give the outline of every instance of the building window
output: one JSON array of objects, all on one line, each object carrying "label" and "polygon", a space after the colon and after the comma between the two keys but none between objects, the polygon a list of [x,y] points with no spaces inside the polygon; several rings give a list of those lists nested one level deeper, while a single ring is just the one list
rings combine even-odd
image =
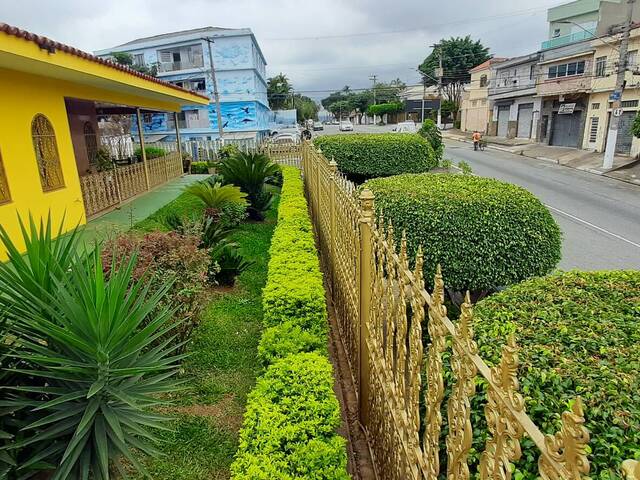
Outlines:
[{"label": "building window", "polygon": [[632,50],[627,53],[627,60],[626,67],[635,66],[637,62],[637,55],[638,51],[636,50]]},{"label": "building window", "polygon": [[153,121],[153,114],[151,113],[143,113],[142,116],[143,117],[142,119],[144,124],[151,124]]},{"label": "building window", "polygon": [[55,133],[51,124],[47,117],[41,114],[37,114],[33,119],[31,129],[35,155],[37,160],[42,188],[44,192],[49,191],[64,187],[64,182],[56,140]]},{"label": "building window", "polygon": [[591,108],[592,110],[596,110],[600,108],[600,103],[592,103]]},{"label": "building window", "polygon": [[139,66],[143,66],[145,65],[144,58],[144,54],[136,54],[134,55],[133,56],[133,61],[134,65]]},{"label": "building window", "polygon": [[621,107],[624,108],[633,108],[638,107],[639,103],[639,101],[637,100],[627,100],[621,102]]},{"label": "building window", "polygon": [[0,204],[6,203],[11,201],[10,190],[9,192],[8,182],[4,168],[1,153],[0,156]]},{"label": "building window", "polygon": [[488,82],[487,79],[487,75],[482,75],[480,78],[480,86],[481,88],[486,87]]},{"label": "building window", "polygon": [[561,30],[559,28],[555,28],[552,35],[553,38],[556,38],[560,36]]},{"label": "building window", "polygon": [[472,106],[475,107],[477,106],[477,100],[473,100],[472,102]]},{"label": "building window", "polygon": [[562,64],[549,67],[548,72],[548,79],[570,76],[582,75],[585,70],[585,61],[578,61],[565,64]]},{"label": "building window", "polygon": [[83,130],[87,155],[88,160],[91,165],[95,165],[97,162],[98,145],[96,133],[91,123],[92,122],[84,122]]},{"label": "building window", "polygon": [[595,73],[596,77],[604,77],[606,72],[607,56],[602,56],[604,57],[600,57],[596,58]]},{"label": "building window", "polygon": [[486,99],[481,99],[481,105],[484,106],[486,105]]},{"label": "building window", "polygon": [[535,65],[531,65],[530,67],[529,78],[531,80],[533,80],[535,75]]},{"label": "building window", "polygon": [[599,117],[591,117],[591,121],[589,135],[589,142],[591,143],[595,143],[597,139],[597,134],[599,122]]}]

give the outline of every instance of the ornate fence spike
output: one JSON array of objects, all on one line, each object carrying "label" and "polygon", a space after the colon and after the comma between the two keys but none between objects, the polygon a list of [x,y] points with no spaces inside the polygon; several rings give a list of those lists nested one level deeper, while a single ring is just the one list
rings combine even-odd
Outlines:
[{"label": "ornate fence spike", "polygon": [[590,468],[586,450],[590,437],[588,430],[584,426],[585,421],[582,402],[579,396],[572,405],[570,410],[562,413],[562,428],[554,435],[545,436],[546,451],[541,454],[539,461],[539,469],[541,477],[545,480],[556,480],[564,477],[558,471],[558,465],[562,467],[569,476],[567,480],[578,480],[588,473]]},{"label": "ornate fence spike", "polygon": [[394,231],[393,225],[391,219],[388,220],[387,229],[387,240],[389,247],[391,251],[395,252],[395,248]]},{"label": "ornate fence spike", "polygon": [[407,251],[407,247],[406,230],[403,229],[401,238],[401,242],[399,255],[400,263],[402,267],[405,271],[409,271],[409,265]]},{"label": "ornate fence spike", "polygon": [[446,307],[444,304],[444,283],[440,264],[438,264],[436,269],[436,273],[434,276],[434,288],[432,298],[432,308],[438,311],[439,314],[444,317],[447,313]]},{"label": "ornate fence spike", "polygon": [[626,476],[626,480],[640,480],[640,461],[632,460],[625,460],[622,464],[622,469]]},{"label": "ornate fence spike", "polygon": [[477,354],[478,350],[477,345],[473,338],[474,334],[472,323],[473,323],[473,309],[469,291],[467,291],[465,295],[465,299],[461,307],[461,311],[459,327],[460,338],[469,354]]},{"label": "ornate fence spike", "polygon": [[486,441],[485,451],[481,454],[480,467],[480,480],[511,480],[511,472],[510,463],[517,461],[521,455],[520,441],[524,432],[522,425],[513,412],[524,414],[524,399],[518,391],[519,385],[517,378],[518,358],[514,335],[510,335],[506,344],[502,350],[502,355],[499,365],[491,369],[491,382],[488,391],[485,415],[491,437]]},{"label": "ornate fence spike", "polygon": [[419,244],[415,260],[414,275],[415,282],[415,286],[421,290],[424,288],[424,281],[423,274],[424,260],[422,246]]}]

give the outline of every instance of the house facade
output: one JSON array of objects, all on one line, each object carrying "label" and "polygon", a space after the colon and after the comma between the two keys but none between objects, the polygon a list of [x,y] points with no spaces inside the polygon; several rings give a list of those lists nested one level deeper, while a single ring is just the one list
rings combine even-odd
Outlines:
[{"label": "house facade", "polygon": [[[158,78],[186,89],[209,96],[212,100],[208,106],[190,105],[183,107],[178,117],[183,139],[188,140],[214,139],[219,137],[217,106],[214,102],[212,72],[209,51],[210,46],[220,100],[220,109],[224,138],[260,138],[268,132],[270,113],[267,96],[266,71],[266,61],[252,31],[248,28],[236,29],[207,27],[165,34],[137,39],[111,48],[97,51],[96,55],[102,58],[110,58],[114,52],[124,52],[131,55],[136,66],[157,70]],[[144,130],[151,140],[173,140],[174,130],[173,117],[161,114],[151,114],[144,117]]]},{"label": "house facade", "polygon": [[536,94],[536,86],[538,75],[538,69],[537,65],[539,57],[538,52],[528,55],[514,58],[498,63],[491,67],[493,71],[493,83],[488,90],[488,95],[491,111],[488,131],[489,135],[507,138],[519,138],[537,140],[537,136],[541,103],[540,99]]},{"label": "house facade", "polygon": [[[177,112],[184,105],[207,105],[207,98],[98,58],[74,48],[5,24],[0,23],[0,103],[9,115],[0,115],[0,130],[4,133],[0,139],[0,223],[19,248],[23,247],[18,215],[27,221],[30,214],[37,223],[51,215],[54,228],[64,222],[61,230],[66,231],[85,222],[94,211],[90,205],[92,198],[85,188],[87,178],[102,199],[124,193],[125,188],[136,194],[148,189],[154,180],[163,181],[160,176],[154,176],[154,166],[166,168],[165,158],[152,165],[143,160],[125,168],[130,189],[122,182],[117,194],[117,169],[111,168],[106,173],[91,174],[96,151],[101,141],[96,119],[99,109],[116,109],[129,114],[143,109],[150,111]],[[182,174],[181,158],[172,158],[175,175]],[[6,259],[6,253],[0,249],[0,261]],[[140,185],[140,191],[133,191],[135,186]]]},{"label": "house facade", "polygon": [[[619,34],[592,41],[593,55],[593,64],[591,84],[591,92],[586,117],[586,130],[581,148],[602,152],[605,150],[607,133],[612,113],[612,100],[611,96],[615,89],[617,61],[619,57],[618,50],[620,43]],[[625,86],[622,97],[622,108],[620,125],[616,144],[615,153],[619,155],[630,155],[635,156],[640,154],[640,139],[634,137],[630,130],[633,122],[639,111],[640,93],[640,69],[638,55],[640,48],[640,28],[636,27],[631,31],[626,65]]]},{"label": "house facade", "polygon": [[490,109],[488,95],[490,86],[494,84],[495,65],[506,60],[505,58],[492,58],[475,67],[469,71],[471,78],[467,90],[464,94],[461,104],[461,130],[469,132],[476,131],[487,133],[490,117],[489,113]]}]

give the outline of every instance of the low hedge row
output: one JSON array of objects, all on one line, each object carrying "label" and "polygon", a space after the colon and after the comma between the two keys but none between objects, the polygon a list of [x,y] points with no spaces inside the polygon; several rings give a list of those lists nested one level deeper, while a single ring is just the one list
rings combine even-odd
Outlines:
[{"label": "low hedge row", "polygon": [[367,134],[333,135],[322,136],[314,139],[314,145],[322,150],[325,156],[337,162],[339,170],[358,183],[369,178],[384,177],[406,173],[418,173],[425,172],[434,168],[438,165],[438,159],[430,143],[419,135],[409,134],[389,133],[385,134]]},{"label": "low hedge row", "polygon": [[335,433],[340,421],[340,409],[333,390],[332,367],[326,355],[327,331],[326,305],[322,278],[299,170],[292,167],[282,167],[284,180],[278,212],[278,222],[272,238],[267,282],[263,292],[263,309],[265,329],[259,345],[259,356],[267,368],[249,397],[238,450],[232,469],[232,478],[236,480],[263,479],[347,479],[345,440]]}]

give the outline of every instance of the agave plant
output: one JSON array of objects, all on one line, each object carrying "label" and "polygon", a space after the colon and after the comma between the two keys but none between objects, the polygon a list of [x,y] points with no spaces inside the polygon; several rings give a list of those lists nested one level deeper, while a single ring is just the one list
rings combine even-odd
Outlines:
[{"label": "agave plant", "polygon": [[221,161],[219,166],[219,170],[227,183],[239,186],[241,190],[247,194],[247,198],[250,204],[249,211],[250,217],[259,220],[264,219],[264,213],[270,206],[273,198],[273,194],[265,190],[266,180],[278,174],[276,173],[281,170],[279,166],[271,161],[268,156],[259,153],[240,152]]},{"label": "agave plant", "polygon": [[132,453],[133,449],[155,456],[153,428],[163,428],[164,418],[148,411],[161,402],[156,395],[180,388],[173,378],[182,357],[174,353],[180,346],[172,343],[173,338],[157,343],[175,328],[170,310],[158,308],[170,285],[153,292],[145,280],[131,281],[136,257],[120,265],[113,264],[108,280],[103,272],[100,248],[96,247],[91,254],[77,255],[75,233],[56,241],[50,238],[50,220],[44,229],[29,232],[23,228],[27,252],[22,260],[16,257],[17,249],[5,232],[0,230],[0,237],[10,255],[10,263],[0,266],[0,302],[11,309],[9,319],[17,348],[8,355],[18,363],[9,372],[26,380],[9,389],[17,394],[13,404],[22,402],[23,434],[12,443],[12,450],[21,452],[22,457],[16,468],[16,477],[27,478],[30,470],[53,469],[52,479],[110,479],[114,467],[122,470],[120,459],[125,456],[132,465],[143,471],[143,467]]},{"label": "agave plant", "polygon": [[213,183],[206,181],[197,182],[185,188],[185,191],[199,198],[205,205],[208,209],[221,209],[226,203],[234,203],[242,205],[247,205],[246,198],[247,194],[242,192],[240,188],[233,185],[222,185],[219,182]]}]

